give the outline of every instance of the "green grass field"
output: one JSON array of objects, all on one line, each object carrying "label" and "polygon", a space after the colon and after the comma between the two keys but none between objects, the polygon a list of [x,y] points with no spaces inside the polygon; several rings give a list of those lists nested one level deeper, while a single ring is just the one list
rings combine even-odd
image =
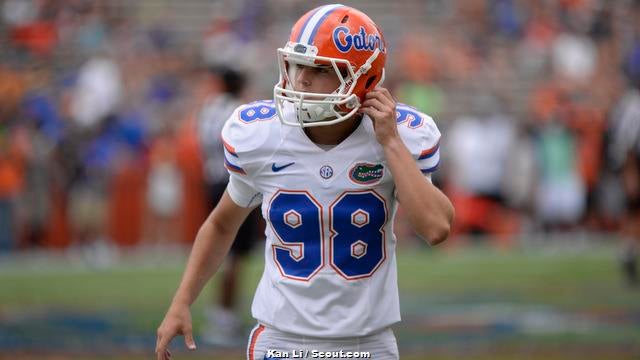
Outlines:
[{"label": "green grass field", "polygon": [[[629,289],[623,283],[618,272],[615,248],[591,245],[576,251],[563,247],[500,252],[481,247],[454,250],[407,248],[399,251],[398,260],[403,320],[395,329],[403,359],[640,359],[640,289]],[[93,268],[64,255],[50,257],[23,255],[0,262],[0,359],[152,359],[155,330],[178,283],[184,261],[184,253],[173,251],[140,256],[125,255],[114,265],[103,268]],[[248,327],[251,323],[249,309],[251,298],[262,269],[261,255],[251,257],[244,275],[242,308]],[[175,339],[176,359],[243,358],[245,349],[219,350],[199,344],[197,353],[182,352],[182,339]],[[202,324],[202,309],[212,290],[208,289],[193,307],[194,326],[197,330]]]}]

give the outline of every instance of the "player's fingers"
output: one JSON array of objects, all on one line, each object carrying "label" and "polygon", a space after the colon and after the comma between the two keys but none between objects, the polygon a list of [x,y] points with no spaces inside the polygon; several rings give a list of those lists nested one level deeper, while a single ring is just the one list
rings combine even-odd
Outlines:
[{"label": "player's fingers", "polygon": [[168,350],[164,349],[158,349],[157,347],[156,352],[156,359],[159,360],[166,360],[167,358],[166,351]]},{"label": "player's fingers", "polygon": [[160,350],[156,352],[156,356],[157,360],[167,360],[171,358],[171,354],[169,350],[167,349],[160,349]]},{"label": "player's fingers", "polygon": [[157,356],[157,360],[161,360],[162,359],[160,350],[161,350],[160,344],[161,342],[162,336],[160,332],[158,331],[156,342],[155,352]]},{"label": "player's fingers", "polygon": [[367,101],[374,100],[378,101],[382,106],[377,108],[380,110],[389,111],[395,111],[395,108],[396,104],[388,99],[384,96],[380,94],[375,94],[370,97],[364,100]]},{"label": "player's fingers", "polygon": [[388,106],[393,109],[395,109],[396,105],[396,102],[387,90],[386,95],[383,91],[381,94],[381,98],[383,103],[384,103]]},{"label": "player's fingers", "polygon": [[363,107],[371,107],[380,112],[381,112],[380,119],[384,118],[395,123],[396,115],[395,108],[390,106],[383,103],[377,98],[371,98],[373,99],[368,99],[363,102]]},{"label": "player's fingers", "polygon": [[156,349],[155,351],[157,355],[157,359],[162,360],[167,359],[167,357],[166,353],[168,353],[167,346],[172,337],[165,334],[159,330],[158,332],[157,339]]},{"label": "player's fingers", "polygon": [[392,108],[395,108],[396,104],[395,100],[391,95],[389,91],[385,88],[375,88],[374,90],[370,91],[365,95],[365,99],[369,99],[373,98],[377,99],[383,103],[384,104]]},{"label": "player's fingers", "polygon": [[395,104],[397,101],[390,92],[387,88],[383,87],[377,87],[378,90],[391,102]]},{"label": "player's fingers", "polygon": [[189,350],[194,350],[196,349],[196,345],[194,339],[193,340],[192,330],[190,329],[185,329],[184,334],[185,345],[186,345]]},{"label": "player's fingers", "polygon": [[361,107],[361,111],[370,117],[374,122],[374,127],[375,125],[375,119],[378,119],[383,117],[384,115],[385,114],[381,112],[372,107]]},{"label": "player's fingers", "polygon": [[371,98],[373,99],[368,99],[363,102],[363,107],[372,107],[381,112],[389,112],[390,108],[384,104],[378,99],[376,98]]}]

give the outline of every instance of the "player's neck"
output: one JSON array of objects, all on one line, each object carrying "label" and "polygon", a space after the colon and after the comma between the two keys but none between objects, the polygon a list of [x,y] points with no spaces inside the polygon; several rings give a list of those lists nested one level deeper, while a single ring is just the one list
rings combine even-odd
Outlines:
[{"label": "player's neck", "polygon": [[362,117],[360,116],[354,116],[354,117],[339,123],[327,126],[309,127],[303,129],[311,141],[319,145],[337,145],[343,141],[353,133],[360,124]]}]

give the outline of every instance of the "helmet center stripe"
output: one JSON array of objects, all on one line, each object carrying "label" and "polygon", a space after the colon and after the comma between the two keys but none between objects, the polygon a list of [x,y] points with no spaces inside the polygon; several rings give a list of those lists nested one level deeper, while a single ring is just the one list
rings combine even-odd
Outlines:
[{"label": "helmet center stripe", "polygon": [[331,12],[337,8],[344,6],[340,4],[334,4],[332,5],[328,5],[321,8],[313,14],[305,26],[299,39],[299,43],[305,43],[311,45],[319,27]]}]

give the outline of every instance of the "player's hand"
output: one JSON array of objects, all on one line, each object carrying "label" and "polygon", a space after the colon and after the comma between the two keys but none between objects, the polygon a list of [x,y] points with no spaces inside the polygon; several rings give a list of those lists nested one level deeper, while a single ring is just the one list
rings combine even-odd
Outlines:
[{"label": "player's hand", "polygon": [[155,352],[157,356],[157,360],[167,360],[171,359],[171,354],[168,348],[170,341],[177,335],[184,335],[185,344],[189,350],[195,350],[196,348],[192,333],[192,321],[189,307],[172,304],[157,331],[157,339]]},{"label": "player's hand", "polygon": [[382,87],[377,87],[365,94],[365,99],[359,111],[369,116],[373,121],[375,131],[377,140],[382,146],[388,144],[390,140],[399,139],[396,120],[396,102],[388,90]]}]

